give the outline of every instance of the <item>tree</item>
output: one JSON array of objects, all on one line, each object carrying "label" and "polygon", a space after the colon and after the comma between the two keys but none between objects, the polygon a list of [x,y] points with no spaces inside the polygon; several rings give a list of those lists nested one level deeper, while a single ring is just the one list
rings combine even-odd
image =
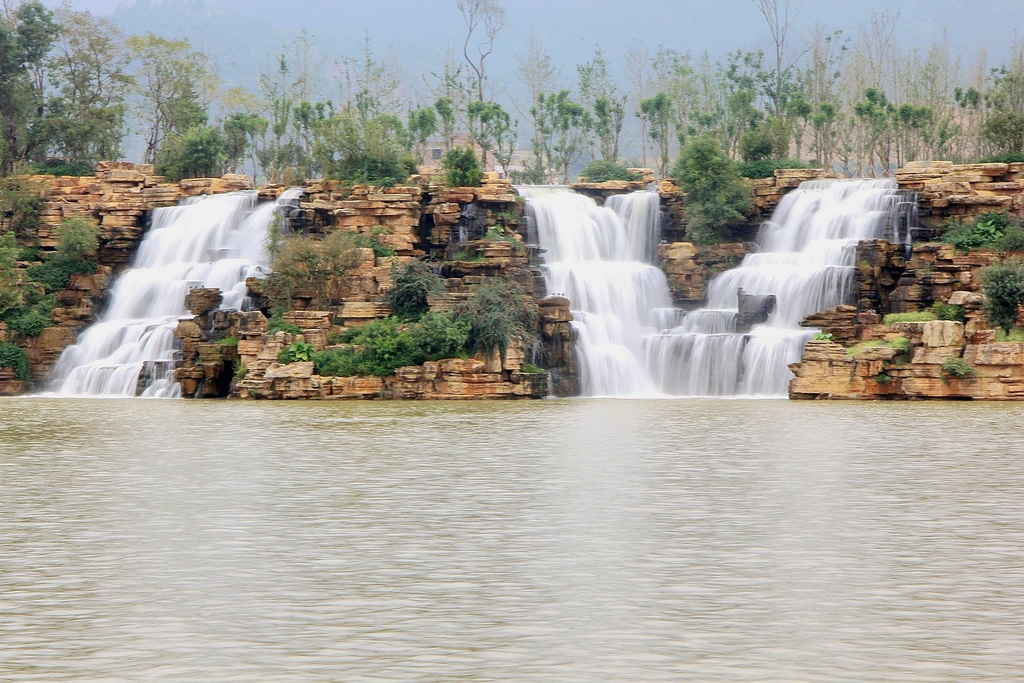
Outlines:
[{"label": "tree", "polygon": [[516,56],[516,74],[520,82],[525,89],[527,98],[525,105],[517,102],[516,107],[522,116],[528,120],[531,127],[532,141],[534,149],[540,145],[538,125],[533,116],[533,107],[542,93],[554,91],[558,88],[557,84],[560,80],[560,75],[545,47],[533,32],[531,32],[527,54],[523,56]]},{"label": "tree", "polygon": [[990,324],[1000,327],[1007,333],[1016,327],[1020,306],[1024,304],[1024,264],[1017,260],[1007,260],[989,266],[981,270],[981,280],[982,290],[985,296],[985,306]]},{"label": "tree", "polygon": [[474,187],[480,185],[483,177],[483,171],[477,156],[472,149],[464,147],[455,147],[446,152],[442,160],[442,166],[445,172],[445,183],[451,187]]},{"label": "tree", "polygon": [[692,138],[684,148],[673,171],[673,177],[686,194],[687,236],[697,243],[713,243],[723,240],[728,228],[743,223],[750,209],[751,189],[740,177],[733,163],[713,137],[705,135]]},{"label": "tree", "polygon": [[[456,5],[462,16],[467,30],[463,48],[463,56],[474,73],[477,101],[485,101],[484,87],[486,78],[485,59],[492,54],[497,36],[505,25],[505,9],[495,0],[457,0]],[[484,35],[472,51],[470,47],[478,30],[482,30]]]},{"label": "tree", "polygon": [[642,101],[640,115],[646,122],[651,140],[656,144],[659,155],[658,172],[660,177],[665,177],[668,168],[671,142],[672,106],[668,95],[660,91],[656,96]]},{"label": "tree", "polygon": [[409,137],[400,119],[394,116],[383,114],[364,120],[360,114],[352,108],[346,107],[317,124],[313,155],[326,176],[353,184],[362,183],[388,186],[403,182],[415,171],[415,162],[410,153]]},{"label": "tree", "polygon": [[[228,172],[236,173],[245,162],[249,150],[254,148],[266,130],[269,123],[263,117],[255,113],[236,112],[225,119],[222,125],[224,132],[224,150],[225,162]],[[254,169],[255,176],[258,169]]]},{"label": "tree", "polygon": [[571,100],[569,90],[563,90],[556,94],[541,95],[532,113],[541,131],[542,145],[538,157],[549,161],[550,165],[561,172],[560,176],[563,183],[568,183],[570,167],[581,158],[586,147],[586,136],[591,127],[590,117],[581,105]]},{"label": "tree", "polygon": [[141,102],[139,114],[146,128],[144,132],[146,145],[145,160],[151,163],[155,161],[158,152],[170,136],[182,134],[192,128],[205,125],[212,91],[216,90],[216,77],[210,68],[205,55],[192,50],[188,40],[168,40],[149,33],[144,36],[131,36],[127,42],[130,55],[139,65],[137,80]]},{"label": "tree", "polygon": [[0,174],[7,175],[19,164],[35,157],[46,149],[48,128],[45,121],[45,74],[47,59],[58,33],[53,13],[36,0],[31,0],[22,4],[0,20],[0,137],[2,144],[0,151]]},{"label": "tree", "polygon": [[516,126],[509,115],[497,102],[476,102],[469,103],[468,114],[470,124],[476,128],[476,141],[481,147],[484,164],[489,153],[493,154],[497,162],[506,173],[515,149],[517,139]]},{"label": "tree", "polygon": [[618,161],[620,140],[625,116],[626,95],[620,93],[609,71],[608,63],[599,47],[591,61],[577,66],[581,102],[590,115],[601,158],[614,162]]},{"label": "tree", "polygon": [[171,134],[157,155],[157,172],[166,176],[173,181],[189,178],[210,177],[219,177],[222,173],[225,160],[225,140],[220,128],[212,126],[196,126],[181,134]]},{"label": "tree", "polygon": [[94,18],[89,12],[72,12],[67,4],[57,10],[60,31],[49,64],[50,85],[55,91],[47,103],[47,121],[51,134],[51,149],[65,160],[92,163],[100,160],[120,158],[122,141],[126,133],[127,97],[135,81],[127,74],[128,55],[119,31],[111,20]]},{"label": "tree", "polygon": [[799,6],[794,8],[790,0],[751,0],[766,21],[774,43],[775,71],[771,84],[766,93],[772,101],[774,116],[781,117],[785,110],[791,85],[790,80],[793,64],[786,59],[786,44],[789,33],[799,11]]},{"label": "tree", "polygon": [[408,133],[416,151],[418,159],[421,163],[424,159],[426,143],[438,131],[438,117],[434,107],[429,106],[410,111],[408,118]]}]

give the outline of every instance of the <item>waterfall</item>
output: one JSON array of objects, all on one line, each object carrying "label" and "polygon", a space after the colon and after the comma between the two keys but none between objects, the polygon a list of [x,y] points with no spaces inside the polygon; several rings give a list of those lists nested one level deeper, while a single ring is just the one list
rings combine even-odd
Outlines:
[{"label": "waterfall", "polygon": [[658,388],[642,362],[645,337],[659,332],[660,311],[672,308],[672,303],[665,274],[649,260],[652,249],[656,249],[660,198],[656,192],[643,192],[610,198],[604,207],[599,207],[593,199],[567,191],[548,188],[538,191],[522,187],[520,191],[528,200],[529,221],[536,227],[538,242],[544,250],[546,286],[549,294],[560,294],[569,298],[574,315],[583,394],[591,396],[624,396],[657,394]]},{"label": "waterfall", "polygon": [[[570,298],[578,337],[577,349],[583,394],[591,396],[785,396],[792,375],[786,366],[800,360],[804,344],[816,331],[798,326],[803,317],[854,300],[855,247],[860,240],[882,238],[908,245],[916,214],[893,180],[810,180],[782,198],[773,217],[761,226],[756,249],[735,269],[720,274],[709,284],[706,308],[688,312],[673,309],[666,277],[654,264],[659,231],[657,193],[643,192],[610,198],[602,208],[588,198],[567,192],[541,194],[522,188],[545,260],[548,292]],[[775,296],[775,306],[765,320],[741,330],[737,299],[740,290],[755,297]]]},{"label": "waterfall", "polygon": [[163,398],[180,398],[180,388],[173,379],[175,363],[174,334],[179,320],[192,317],[184,305],[187,292],[194,287],[218,288],[223,294],[222,309],[243,309],[246,300],[246,278],[264,273],[268,258],[264,241],[279,209],[294,203],[302,190],[289,190],[276,202],[257,207],[257,193],[253,191],[187,199],[177,206],[155,210],[151,229],[147,232],[131,265],[111,287],[109,307],[98,320],[80,335],[75,345],[66,349],[54,367],[49,390],[63,396],[137,396]]}]

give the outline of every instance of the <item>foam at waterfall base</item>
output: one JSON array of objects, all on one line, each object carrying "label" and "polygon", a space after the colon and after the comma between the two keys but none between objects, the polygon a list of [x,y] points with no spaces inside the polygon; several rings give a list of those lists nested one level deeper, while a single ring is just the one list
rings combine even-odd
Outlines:
[{"label": "foam at waterfall base", "polygon": [[294,189],[283,193],[278,201],[257,207],[257,192],[241,192],[187,200],[178,206],[155,210],[152,227],[146,234],[129,270],[125,271],[111,287],[109,306],[98,321],[85,330],[55,363],[48,395],[87,397],[180,398],[180,388],[173,378],[176,356],[174,335],[179,321],[192,317],[185,307],[185,297],[192,287],[218,288],[223,294],[222,309],[241,309],[246,295],[246,278],[267,274],[266,237],[280,208],[296,201],[302,190]]}]

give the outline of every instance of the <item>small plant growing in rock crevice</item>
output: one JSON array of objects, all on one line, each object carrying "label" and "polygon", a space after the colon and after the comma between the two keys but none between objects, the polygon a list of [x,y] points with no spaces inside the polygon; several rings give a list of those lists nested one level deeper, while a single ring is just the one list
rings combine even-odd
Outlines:
[{"label": "small plant growing in rock crevice", "polygon": [[816,341],[834,341],[835,338],[833,334],[829,333],[816,333],[811,340]]},{"label": "small plant growing in rock crevice", "polygon": [[943,374],[946,378],[959,379],[963,379],[972,377],[976,375],[975,370],[960,357],[948,359],[942,362],[941,366]]},{"label": "small plant growing in rock crevice", "polygon": [[297,341],[292,344],[288,347],[280,352],[277,359],[279,363],[284,364],[313,361],[316,353],[315,349],[312,345],[305,342]]}]

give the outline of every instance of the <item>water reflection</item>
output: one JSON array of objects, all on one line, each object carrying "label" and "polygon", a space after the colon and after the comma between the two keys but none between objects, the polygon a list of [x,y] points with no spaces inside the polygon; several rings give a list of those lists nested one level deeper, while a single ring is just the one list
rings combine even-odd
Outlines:
[{"label": "water reflection", "polygon": [[0,680],[606,681],[1007,681],[1019,676],[1024,654],[1024,470],[1021,407],[965,404],[801,404],[773,401],[563,401],[459,405],[390,403],[313,405],[229,403],[22,400],[0,402]]}]

